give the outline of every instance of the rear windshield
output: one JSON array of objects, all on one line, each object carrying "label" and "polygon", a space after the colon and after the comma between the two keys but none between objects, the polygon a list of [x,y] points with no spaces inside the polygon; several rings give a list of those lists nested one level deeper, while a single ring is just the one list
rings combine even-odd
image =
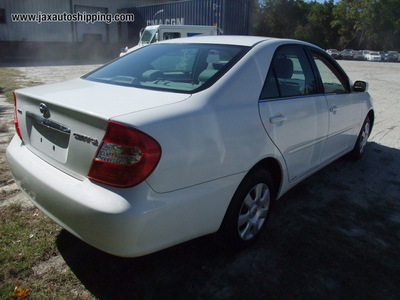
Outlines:
[{"label": "rear windshield", "polygon": [[116,60],[84,76],[83,79],[111,84],[158,90],[164,90],[187,93],[194,93],[212,85],[217,80],[243,56],[249,49],[248,47],[229,45],[189,44],[154,44],[139,49]]}]

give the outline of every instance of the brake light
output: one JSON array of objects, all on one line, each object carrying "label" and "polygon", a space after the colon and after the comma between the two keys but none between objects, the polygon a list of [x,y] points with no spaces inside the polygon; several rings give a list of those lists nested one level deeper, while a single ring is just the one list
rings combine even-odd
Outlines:
[{"label": "brake light", "polygon": [[22,135],[19,122],[18,119],[17,99],[16,94],[17,93],[13,92],[14,100],[14,121],[15,129],[17,134],[20,138],[22,141]]},{"label": "brake light", "polygon": [[123,124],[112,121],[110,121],[105,135],[90,168],[88,175],[89,179],[113,186],[122,187],[130,187],[138,184],[145,180],[150,175],[157,165],[161,156],[161,147],[153,138],[140,131]]}]

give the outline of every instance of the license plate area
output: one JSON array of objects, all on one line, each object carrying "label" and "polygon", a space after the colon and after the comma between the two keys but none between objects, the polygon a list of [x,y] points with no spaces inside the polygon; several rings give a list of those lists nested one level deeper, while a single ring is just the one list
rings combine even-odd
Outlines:
[{"label": "license plate area", "polygon": [[31,146],[50,157],[60,162],[65,163],[67,159],[69,142],[71,132],[69,128],[57,122],[42,117],[31,113],[27,113],[27,121],[30,142]]}]

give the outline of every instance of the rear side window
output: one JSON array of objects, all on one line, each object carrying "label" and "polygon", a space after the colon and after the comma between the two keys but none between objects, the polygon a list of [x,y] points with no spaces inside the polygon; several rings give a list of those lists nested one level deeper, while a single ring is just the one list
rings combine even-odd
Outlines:
[{"label": "rear side window", "polygon": [[278,48],[272,60],[261,94],[260,99],[267,99],[285,97],[293,97],[314,94],[318,92],[317,84],[305,51],[302,46],[291,45]]},{"label": "rear side window", "polygon": [[154,44],[139,49],[93,72],[83,76],[84,79],[111,84],[128,86],[140,88],[160,90],[167,90],[177,92],[192,93],[203,89],[211,85],[233,66],[250,48],[241,46],[231,45],[189,44]]}]

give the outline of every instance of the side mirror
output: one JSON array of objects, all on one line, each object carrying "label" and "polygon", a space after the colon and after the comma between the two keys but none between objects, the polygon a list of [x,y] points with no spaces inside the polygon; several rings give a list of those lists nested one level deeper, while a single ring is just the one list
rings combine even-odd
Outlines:
[{"label": "side mirror", "polygon": [[353,87],[353,91],[358,92],[366,92],[368,89],[368,83],[364,81],[355,81]]}]

